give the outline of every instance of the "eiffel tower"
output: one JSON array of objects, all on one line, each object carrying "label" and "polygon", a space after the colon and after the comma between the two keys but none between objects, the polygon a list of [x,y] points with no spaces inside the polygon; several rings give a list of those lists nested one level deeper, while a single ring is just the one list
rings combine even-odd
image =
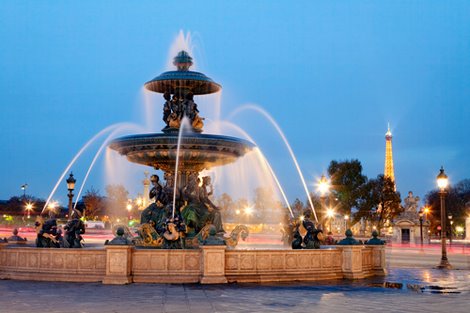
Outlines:
[{"label": "eiffel tower", "polygon": [[[393,162],[392,145],[392,134],[390,130],[390,124],[388,124],[388,129],[385,135],[386,143],[385,156],[384,177],[389,178],[395,183],[394,168]],[[396,186],[395,184],[395,188],[396,190]]]}]

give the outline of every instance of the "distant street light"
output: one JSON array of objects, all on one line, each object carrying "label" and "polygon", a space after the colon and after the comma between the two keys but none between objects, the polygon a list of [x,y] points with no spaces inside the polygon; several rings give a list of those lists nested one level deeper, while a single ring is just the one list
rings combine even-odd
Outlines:
[{"label": "distant street light", "polygon": [[22,185],[21,184],[21,188],[23,191],[23,200],[26,199],[26,189],[28,188],[28,184],[26,183]]},{"label": "distant street light", "polygon": [[447,258],[446,243],[446,217],[445,202],[445,198],[447,191],[448,182],[448,178],[444,171],[443,167],[441,167],[440,172],[437,177],[437,184],[440,190],[439,193],[440,197],[441,215],[441,259],[440,263],[436,268],[445,269],[451,269],[452,267],[449,262]]},{"label": "distant street light", "polygon": [[320,193],[320,197],[321,209],[324,213],[326,209],[325,199],[326,201],[326,195],[329,191],[330,187],[328,180],[325,175],[322,174],[322,175],[319,181],[318,180],[317,188]]},{"label": "distant street light", "polygon": [[420,239],[421,249],[423,245],[423,220],[424,210],[422,209],[420,209],[419,214],[420,230]]},{"label": "distant street light", "polygon": [[450,245],[452,245],[452,241],[453,233],[452,235],[453,227],[453,219],[452,221],[453,216],[450,214],[448,214],[448,217],[450,226],[449,235],[449,239]]},{"label": "distant street light", "polygon": [[131,220],[131,216],[132,204],[128,202],[127,206],[126,206],[128,213],[128,220]]},{"label": "distant street light", "polygon": [[335,211],[333,209],[329,208],[328,210],[327,208],[327,212],[326,214],[329,220],[329,232],[332,232],[332,218],[334,217],[335,213]]},{"label": "distant street light", "polygon": [[68,196],[69,200],[68,205],[68,219],[70,220],[72,219],[73,207],[72,202],[74,194],[73,193],[75,186],[76,180],[74,177],[72,171],[66,181],[67,185],[68,192],[69,190]]},{"label": "distant street light", "polygon": [[319,181],[318,185],[318,189],[321,195],[324,196],[329,191],[330,185],[326,177],[322,173],[322,175]]},{"label": "distant street light", "polygon": [[253,214],[253,210],[254,211],[252,207],[247,207],[244,209],[244,213],[249,216]]},{"label": "distant street light", "polygon": [[28,202],[25,207],[26,212],[28,220],[30,218],[31,214],[31,213],[33,210],[33,204],[29,202]]}]

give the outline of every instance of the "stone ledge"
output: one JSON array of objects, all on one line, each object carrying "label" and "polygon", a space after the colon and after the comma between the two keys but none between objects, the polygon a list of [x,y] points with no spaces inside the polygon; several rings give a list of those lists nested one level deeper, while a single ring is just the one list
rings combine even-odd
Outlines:
[{"label": "stone ledge", "polygon": [[326,250],[234,250],[226,251],[224,246],[205,246],[198,250],[136,250],[130,246],[107,246],[103,249],[90,250],[80,249],[61,249],[13,248],[2,246],[0,250],[0,279],[85,282],[94,282],[101,281],[105,284],[128,284],[133,282],[146,283],[190,283],[217,284],[231,282],[267,282],[312,281],[339,279],[361,279],[366,277],[386,275],[384,246],[340,246]]}]

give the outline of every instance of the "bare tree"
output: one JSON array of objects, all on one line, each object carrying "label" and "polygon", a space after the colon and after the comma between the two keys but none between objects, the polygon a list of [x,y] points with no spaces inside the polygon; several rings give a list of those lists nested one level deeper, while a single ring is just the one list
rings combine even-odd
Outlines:
[{"label": "bare tree", "polygon": [[104,213],[105,205],[105,198],[100,195],[98,190],[94,189],[92,186],[89,190],[88,189],[82,199],[85,205],[85,209],[84,216],[94,219],[98,216]]}]

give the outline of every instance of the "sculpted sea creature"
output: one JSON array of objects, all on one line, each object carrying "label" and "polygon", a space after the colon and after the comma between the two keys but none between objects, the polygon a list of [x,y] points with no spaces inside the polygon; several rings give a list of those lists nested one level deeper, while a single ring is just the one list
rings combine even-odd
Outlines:
[{"label": "sculpted sea creature", "polygon": [[237,245],[240,238],[244,240],[248,237],[249,233],[247,226],[243,225],[237,225],[231,232],[229,237],[225,238],[225,242],[228,248],[232,249]]},{"label": "sculpted sea creature", "polygon": [[140,238],[135,241],[136,246],[143,246],[160,247],[162,246],[164,241],[163,237],[159,236],[154,227],[151,223],[143,223],[139,229],[139,232]]}]

